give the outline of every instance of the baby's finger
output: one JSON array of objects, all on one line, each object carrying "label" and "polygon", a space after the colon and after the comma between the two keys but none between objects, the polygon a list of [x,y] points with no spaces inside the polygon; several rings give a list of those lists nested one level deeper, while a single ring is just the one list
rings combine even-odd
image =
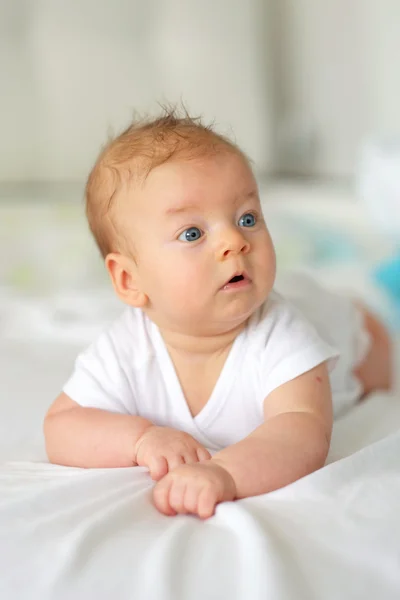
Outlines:
[{"label": "baby's finger", "polygon": [[187,512],[191,514],[198,514],[198,500],[200,491],[197,485],[191,485],[189,482],[186,486],[184,501],[184,506]]},{"label": "baby's finger", "polygon": [[197,452],[195,448],[193,448],[186,450],[183,454],[184,462],[187,464],[193,464],[199,462],[199,460]]},{"label": "baby's finger", "polygon": [[197,513],[201,519],[205,519],[211,517],[215,511],[215,507],[217,503],[217,498],[216,494],[212,489],[208,488],[204,488],[200,492],[197,505]]},{"label": "baby's finger", "polygon": [[178,513],[182,514],[187,513],[184,503],[185,494],[187,482],[183,481],[177,481],[173,482],[169,492],[169,503],[171,508]]},{"label": "baby's finger", "polygon": [[178,467],[184,464],[184,459],[182,455],[178,454],[169,454],[171,455],[167,455],[168,468],[169,472],[173,471],[174,470]]},{"label": "baby's finger", "polygon": [[168,473],[168,463],[165,457],[160,456],[158,457],[153,457],[150,461],[148,467],[149,467],[150,475],[154,481],[158,481]]},{"label": "baby's finger", "polygon": [[211,459],[211,455],[207,449],[203,447],[199,447],[198,449],[197,447],[197,455],[198,459],[200,462]]},{"label": "baby's finger", "polygon": [[172,480],[167,477],[160,482],[155,485],[153,492],[153,497],[154,503],[157,509],[162,513],[169,516],[173,516],[177,514],[175,510],[171,506],[169,500],[170,489],[172,485]]}]

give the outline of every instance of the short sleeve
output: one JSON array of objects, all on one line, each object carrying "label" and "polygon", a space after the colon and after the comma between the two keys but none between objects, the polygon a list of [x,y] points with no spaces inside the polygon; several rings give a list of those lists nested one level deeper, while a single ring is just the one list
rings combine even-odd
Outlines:
[{"label": "short sleeve", "polygon": [[97,408],[117,413],[135,414],[134,396],[125,369],[126,360],[124,342],[120,335],[123,329],[118,321],[109,330],[102,333],[97,340],[93,343],[77,357],[72,375],[63,387],[63,392],[80,405],[86,407]]},{"label": "short sleeve", "polygon": [[325,361],[330,370],[334,368],[339,354],[337,350],[321,337],[315,328],[302,314],[297,308],[274,292],[264,307],[259,326],[264,335],[263,339],[264,343],[261,353],[260,373],[263,398],[267,397],[273,390],[312,369]]}]

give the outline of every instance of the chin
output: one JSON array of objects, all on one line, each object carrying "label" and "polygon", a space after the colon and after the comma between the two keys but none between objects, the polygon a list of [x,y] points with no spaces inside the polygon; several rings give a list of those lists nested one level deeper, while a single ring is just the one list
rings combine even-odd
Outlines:
[{"label": "chin", "polygon": [[233,326],[237,326],[241,324],[249,318],[261,305],[264,302],[263,301],[252,303],[251,306],[247,305],[246,307],[238,307],[237,309],[227,310],[224,313],[223,317],[225,322],[229,321]]}]

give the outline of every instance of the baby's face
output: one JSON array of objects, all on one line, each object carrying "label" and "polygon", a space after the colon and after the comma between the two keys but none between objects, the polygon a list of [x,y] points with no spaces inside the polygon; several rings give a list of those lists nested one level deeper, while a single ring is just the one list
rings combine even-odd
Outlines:
[{"label": "baby's face", "polygon": [[149,315],[159,326],[194,335],[202,335],[223,333],[243,323],[264,301],[271,290],[275,276],[275,252],[262,215],[257,187],[252,171],[242,157],[231,152],[226,152],[211,158],[177,162],[170,161],[152,170],[134,202],[126,204],[125,224],[130,223],[124,234],[131,238],[135,248],[141,287],[150,300],[146,309]]}]

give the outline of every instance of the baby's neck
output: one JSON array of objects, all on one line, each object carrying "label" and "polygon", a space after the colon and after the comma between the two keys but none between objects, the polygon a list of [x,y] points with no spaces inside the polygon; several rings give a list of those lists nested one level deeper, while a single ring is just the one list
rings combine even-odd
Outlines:
[{"label": "baby's neck", "polygon": [[208,336],[199,336],[187,335],[180,332],[159,328],[165,344],[169,351],[183,358],[191,360],[195,362],[206,360],[212,356],[221,354],[229,350],[236,338],[245,327],[246,321],[237,327],[227,332],[222,333],[218,335]]}]

